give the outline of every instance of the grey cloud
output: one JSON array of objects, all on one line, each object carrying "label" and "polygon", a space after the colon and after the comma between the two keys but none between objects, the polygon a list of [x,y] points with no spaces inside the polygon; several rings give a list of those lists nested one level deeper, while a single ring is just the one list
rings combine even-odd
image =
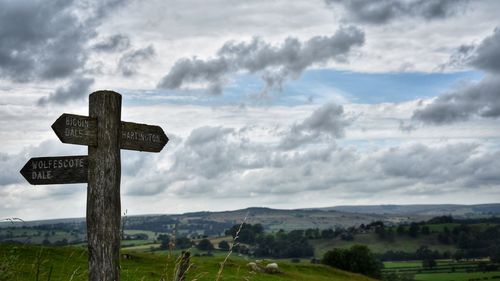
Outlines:
[{"label": "grey cloud", "polygon": [[150,46],[140,49],[128,52],[121,57],[118,64],[118,69],[121,74],[125,76],[131,76],[137,73],[137,68],[139,67],[139,63],[148,60],[155,56],[155,52],[154,48],[151,44]]},{"label": "grey cloud", "polygon": [[52,0],[46,1],[0,1],[0,8],[0,59],[0,77],[19,82],[27,82],[41,80],[49,80],[70,77],[78,71],[83,69],[88,57],[88,50],[87,45],[88,41],[96,36],[96,29],[109,12],[119,6],[123,5],[127,1],[100,1],[92,2]]},{"label": "grey cloud", "polygon": [[417,127],[413,124],[404,122],[403,120],[399,120],[399,129],[400,131],[409,133],[415,130],[416,128]]},{"label": "grey cloud", "polygon": [[500,170],[500,151],[498,151],[482,156],[470,161],[471,170],[474,174],[474,177],[467,179],[467,183],[471,186],[490,185],[494,186],[499,184],[500,180],[500,173],[497,172]]},{"label": "grey cloud", "polygon": [[456,53],[451,56],[448,66],[459,66],[467,64],[475,67],[488,73],[485,78],[476,83],[471,83],[447,94],[440,95],[422,109],[418,109],[413,112],[412,120],[430,124],[445,124],[468,120],[475,116],[486,118],[500,118],[500,31],[497,27],[491,36],[486,37],[478,46],[470,45],[464,45],[459,48]]},{"label": "grey cloud", "polygon": [[92,2],[92,1],[85,3],[88,5],[92,7],[92,9],[89,9],[91,13],[92,16],[89,17],[91,21],[101,21],[113,11],[128,4],[131,0],[100,0],[102,1],[98,1]]},{"label": "grey cloud", "polygon": [[403,148],[392,148],[386,151],[377,157],[378,164],[385,175],[390,176],[401,177],[416,180],[421,180],[429,183],[436,184],[454,181],[459,174],[465,174],[474,172],[477,168],[473,163],[474,161],[472,156],[476,151],[479,145],[473,144],[457,144],[434,148],[419,144]]},{"label": "grey cloud", "polygon": [[99,42],[92,46],[92,49],[97,51],[104,52],[118,52],[127,50],[130,46],[130,38],[122,34],[116,34],[112,36],[111,36],[100,42]]},{"label": "grey cloud", "polygon": [[486,118],[496,118],[500,116],[500,80],[495,76],[488,76],[476,84],[472,84],[450,93],[439,96],[423,108],[415,110],[412,117],[412,120],[430,124],[444,124],[467,120],[474,116],[478,116]]},{"label": "grey cloud", "polygon": [[224,139],[226,135],[235,131],[229,128],[218,127],[204,126],[193,130],[187,139],[186,142],[187,145],[192,146],[208,144],[215,141]]},{"label": "grey cloud", "polygon": [[407,1],[393,0],[381,0],[377,1],[365,0],[325,0],[327,4],[341,5],[346,11],[348,20],[362,23],[379,24],[385,24],[395,19],[405,17],[413,17],[422,18],[427,20],[440,19],[454,15],[461,11],[465,10],[467,0],[411,0]]},{"label": "grey cloud", "polygon": [[328,137],[331,139],[340,138],[344,136],[344,128],[348,126],[353,121],[345,117],[343,107],[332,103],[324,105],[316,110],[307,118],[301,122],[293,125],[282,140],[281,139],[280,147],[284,149],[293,149],[303,144],[319,140],[322,137]]},{"label": "grey cloud", "polygon": [[270,45],[259,38],[254,38],[250,43],[229,41],[219,49],[215,58],[202,60],[195,57],[190,59],[184,58],[177,61],[171,69],[169,73],[162,78],[158,85],[159,88],[177,89],[188,83],[208,83],[209,94],[221,94],[228,75],[243,71],[250,73],[261,73],[266,86],[265,90],[280,88],[285,79],[297,79],[305,69],[315,64],[323,64],[330,60],[341,62],[346,62],[349,53],[353,47],[364,45],[365,36],[363,31],[353,26],[339,28],[333,36],[315,36],[304,43],[294,38],[288,38],[279,46]]},{"label": "grey cloud", "polygon": [[[244,154],[251,154],[258,153],[258,151],[253,151],[249,148],[245,148],[240,145],[241,138],[231,139],[230,136],[234,134],[234,129],[229,128],[204,126],[193,130],[185,142],[183,149],[179,150],[175,153],[175,163],[171,169],[171,175],[180,179],[184,179],[192,177],[188,173],[199,174],[208,179],[217,177],[227,173],[244,168],[248,168],[257,165],[254,161],[242,159]],[[255,155],[255,159],[260,158]]]},{"label": "grey cloud", "polygon": [[0,37],[0,75],[19,82],[30,81],[37,78],[47,79],[63,77],[72,73],[80,66],[85,59],[82,44],[92,35],[89,30],[82,28],[82,24],[72,12],[73,1],[1,1],[0,6]]},{"label": "grey cloud", "polygon": [[6,185],[18,182],[20,182],[21,178],[19,171],[22,166],[23,159],[21,155],[11,155],[3,153],[0,153],[0,163],[2,167],[0,170],[0,186]]},{"label": "grey cloud", "polygon": [[209,93],[214,94],[221,94],[222,90],[223,76],[231,71],[235,71],[229,60],[225,58],[220,58],[204,61],[196,58],[190,59],[186,59],[184,58],[177,61],[167,75],[163,77],[159,85],[160,88],[175,89],[179,88],[184,84],[190,82],[205,81],[209,82]]},{"label": "grey cloud", "polygon": [[[383,148],[364,147],[361,151],[353,147],[341,147],[332,140],[343,135],[344,129],[351,121],[345,115],[341,106],[333,104],[326,104],[313,111],[305,118],[296,122],[288,128],[287,133],[295,130],[300,134],[316,136],[304,140],[299,149],[286,151],[282,146],[290,135],[286,134],[272,141],[256,139],[254,135],[263,133],[261,127],[234,128],[205,126],[196,128],[184,139],[177,139],[175,146],[170,148],[168,155],[140,160],[134,158],[128,159],[138,171],[126,172],[128,177],[125,189],[129,195],[161,194],[190,198],[247,198],[251,196],[266,198],[273,196],[300,196],[314,193],[335,194],[335,198],[352,198],[356,196],[380,196],[397,194],[431,196],[446,196],[436,190],[454,190],[463,194],[475,190],[487,190],[500,184],[500,177],[497,172],[500,165],[500,151],[478,143],[465,143],[430,145],[414,144]],[[172,163],[167,168],[163,163]],[[141,179],[134,176],[141,173]],[[315,145],[302,145],[306,143]]]},{"label": "grey cloud", "polygon": [[475,50],[476,46],[473,44],[469,44],[465,45],[462,45],[457,48],[451,55],[449,59],[446,63],[440,65],[439,68],[442,71],[448,68],[455,69],[459,69],[468,64]]},{"label": "grey cloud", "polygon": [[306,192],[323,192],[335,190],[337,198],[353,195],[367,196],[375,192],[380,196],[396,192],[407,194],[431,195],[437,196],[436,189],[448,185],[459,191],[486,188],[500,184],[500,177],[496,171],[500,165],[500,151],[485,150],[480,144],[461,143],[440,146],[414,145],[373,149],[369,153],[351,148],[343,148],[327,142],[320,145],[308,146],[292,153],[277,149],[278,143],[264,145],[233,133],[236,129],[216,127],[202,127],[194,130],[184,143],[178,146],[173,156],[173,164],[167,171],[150,173],[144,170],[146,178],[151,185],[146,188],[127,187],[129,194],[157,194],[165,191],[173,193],[177,196],[189,198],[209,196],[213,198],[246,198],[250,196],[268,196],[285,194],[289,196]]},{"label": "grey cloud", "polygon": [[474,55],[470,59],[470,65],[488,72],[500,74],[500,29],[496,28],[491,36],[484,39],[479,45],[476,50]]},{"label": "grey cloud", "polygon": [[446,63],[439,67],[443,70],[446,68],[458,69],[467,66],[471,66],[477,69],[491,73],[500,74],[500,28],[495,28],[492,35],[489,36],[482,40],[480,44],[467,44],[459,46],[450,57]]},{"label": "grey cloud", "polygon": [[81,99],[87,96],[90,92],[90,88],[94,82],[94,78],[74,78],[67,87],[59,87],[55,92],[51,94],[47,97],[40,98],[37,102],[39,106],[43,106],[49,103],[64,104],[70,101],[75,100]]}]

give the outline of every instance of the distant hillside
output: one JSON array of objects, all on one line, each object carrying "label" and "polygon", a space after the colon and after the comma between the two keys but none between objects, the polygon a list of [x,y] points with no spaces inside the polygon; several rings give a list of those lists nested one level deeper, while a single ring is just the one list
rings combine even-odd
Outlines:
[{"label": "distant hillside", "polygon": [[[329,228],[357,226],[379,220],[386,222],[395,223],[427,220],[433,217],[441,215],[451,215],[458,218],[473,218],[500,215],[500,204],[482,204],[480,205],[384,205],[362,206],[339,206],[327,208],[318,208],[289,210],[265,208],[250,208],[231,211],[213,212],[195,212],[182,214],[164,215],[159,214],[151,215],[145,215],[127,216],[125,227],[129,229],[142,229],[157,232],[170,232],[175,228],[181,234],[196,233],[210,235],[223,234],[224,230],[235,224],[239,224],[243,222],[254,224],[259,223],[269,230],[277,230],[282,229],[286,230],[316,228],[324,229]],[[81,228],[85,223],[85,218],[75,218],[73,219],[62,219],[22,222],[0,222],[0,227],[21,226],[32,226],[66,224]]]},{"label": "distant hillside", "polygon": [[380,215],[341,212],[333,210],[308,209],[285,210],[265,208],[249,208],[234,211],[216,212],[207,212],[189,213],[173,216],[183,222],[189,222],[195,220],[213,221],[221,223],[240,224],[244,221],[251,224],[259,223],[269,230],[277,230],[282,229],[286,230],[316,228],[324,228],[347,227],[377,220],[385,220],[387,217]]},{"label": "distant hillside", "polygon": [[348,206],[338,206],[327,208],[323,208],[323,210],[334,210],[344,212],[368,214],[391,215],[427,216],[449,215],[466,218],[475,217],[498,215],[500,214],[500,204],[489,204],[467,205],[443,204],[438,204],[436,205],[382,205]]}]

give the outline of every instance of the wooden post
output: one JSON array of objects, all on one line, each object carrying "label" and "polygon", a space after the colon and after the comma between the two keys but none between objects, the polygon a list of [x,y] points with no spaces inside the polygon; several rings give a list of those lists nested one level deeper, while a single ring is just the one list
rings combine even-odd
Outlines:
[{"label": "wooden post", "polygon": [[[30,159],[20,171],[23,176],[32,184],[88,183],[87,194],[87,226],[89,281],[119,281],[120,277],[120,222],[121,218],[120,185],[121,170],[120,157],[120,149],[135,150],[153,152],[160,152],[169,140],[162,128],[158,126],[121,121],[121,95],[112,91],[96,91],[89,96],[89,117],[65,113],[54,122],[52,128],[61,142],[88,146],[88,156],[35,157]],[[189,264],[189,254],[181,267],[179,278],[183,277],[184,271]]]},{"label": "wooden post", "polygon": [[120,198],[120,184],[121,168],[120,159],[121,125],[121,95],[111,91],[96,91],[89,96],[89,117],[97,119],[97,146],[88,146],[88,163],[87,216],[87,234],[89,255],[88,260],[89,281],[120,281],[119,263],[121,207]]}]

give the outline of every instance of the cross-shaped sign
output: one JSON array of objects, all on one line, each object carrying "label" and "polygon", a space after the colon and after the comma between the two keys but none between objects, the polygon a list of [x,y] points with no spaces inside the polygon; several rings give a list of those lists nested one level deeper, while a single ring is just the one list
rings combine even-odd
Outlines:
[{"label": "cross-shaped sign", "polygon": [[56,134],[63,143],[77,144],[88,146],[88,156],[39,157],[30,159],[22,169],[21,173],[30,184],[88,183],[87,194],[87,226],[89,281],[116,281],[120,280],[119,269],[120,232],[121,222],[120,183],[121,172],[120,149],[159,152],[167,143],[168,139],[161,127],[121,121],[121,95],[111,91],[96,91],[89,96],[89,117],[63,113],[54,123],[52,127]]}]

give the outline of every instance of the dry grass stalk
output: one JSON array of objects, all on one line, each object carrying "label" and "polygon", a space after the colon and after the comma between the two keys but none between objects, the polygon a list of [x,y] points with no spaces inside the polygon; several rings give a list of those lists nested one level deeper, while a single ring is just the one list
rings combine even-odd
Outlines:
[{"label": "dry grass stalk", "polygon": [[240,232],[247,219],[248,215],[248,213],[247,213],[244,218],[237,231],[234,237],[230,248],[228,253],[222,263],[220,263],[220,267],[219,269],[215,280],[218,281],[219,281],[222,276],[222,273],[224,269],[224,267],[227,262],[233,251],[233,248],[238,244],[237,240],[239,237]]},{"label": "dry grass stalk", "polygon": [[174,281],[185,281],[185,275],[188,270],[189,270],[190,266],[190,252],[188,251],[184,252],[183,250],[179,261],[176,265],[174,276]]}]

